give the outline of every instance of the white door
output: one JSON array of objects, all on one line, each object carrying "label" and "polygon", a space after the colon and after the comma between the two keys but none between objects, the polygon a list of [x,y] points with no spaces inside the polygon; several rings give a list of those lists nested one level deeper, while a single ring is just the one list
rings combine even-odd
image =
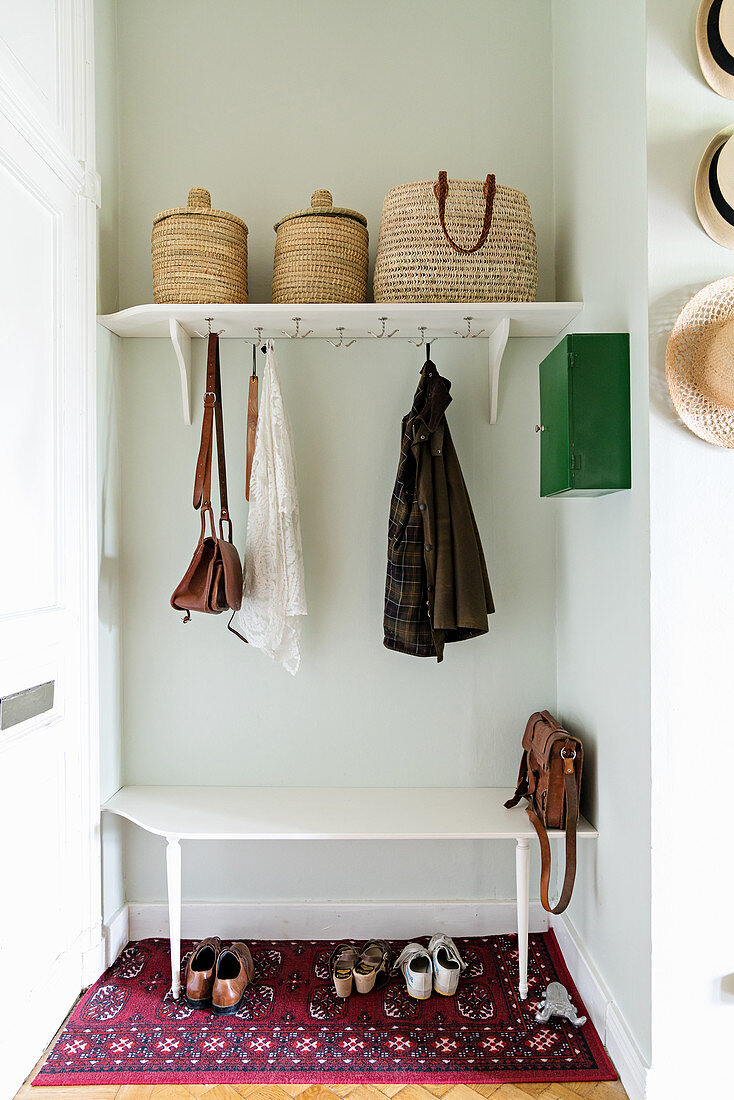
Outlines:
[{"label": "white door", "polygon": [[90,166],[90,14],[86,0],[4,0],[0,25],[0,655],[0,969],[3,991],[3,1049],[0,1059],[0,1098],[12,1096],[86,983],[101,966],[97,841],[98,799],[96,748],[94,522],[94,390],[92,380],[94,213]]}]

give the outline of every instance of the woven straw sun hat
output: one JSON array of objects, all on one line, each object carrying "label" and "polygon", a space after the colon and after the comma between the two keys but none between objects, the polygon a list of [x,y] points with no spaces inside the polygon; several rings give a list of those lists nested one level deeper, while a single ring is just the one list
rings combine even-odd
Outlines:
[{"label": "woven straw sun hat", "polygon": [[666,377],[672,400],[679,415],[688,428],[705,441],[726,448],[734,448],[734,277],[727,277],[706,286],[688,302],[679,315],[669,337],[666,354]]},{"label": "woven straw sun hat", "polygon": [[718,132],[708,145],[698,167],[694,191],[696,209],[702,226],[708,235],[716,242],[728,248],[734,248],[734,124]]},{"label": "woven straw sun hat", "polygon": [[702,72],[708,84],[721,96],[730,99],[734,99],[734,0],[702,0],[698,12],[696,30],[696,43]]}]

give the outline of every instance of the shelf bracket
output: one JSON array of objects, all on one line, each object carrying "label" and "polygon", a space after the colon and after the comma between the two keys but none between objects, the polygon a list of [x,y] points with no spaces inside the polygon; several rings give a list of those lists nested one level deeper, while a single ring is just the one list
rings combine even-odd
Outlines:
[{"label": "shelf bracket", "polygon": [[170,318],[169,323],[170,336],[179,366],[184,422],[189,425],[192,423],[191,361],[191,338],[175,318]]},{"label": "shelf bracket", "polygon": [[509,335],[510,323],[509,317],[504,317],[487,339],[489,363],[489,420],[491,426],[497,422],[499,381],[502,360]]}]

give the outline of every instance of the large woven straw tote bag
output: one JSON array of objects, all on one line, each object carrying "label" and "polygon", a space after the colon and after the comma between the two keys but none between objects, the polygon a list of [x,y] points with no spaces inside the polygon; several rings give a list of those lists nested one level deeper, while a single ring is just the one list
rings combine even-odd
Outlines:
[{"label": "large woven straw tote bag", "polygon": [[246,303],[248,299],[247,260],[247,225],[236,215],[212,208],[209,191],[202,188],[191,188],[187,205],[162,211],[154,219],[152,237],[153,297],[155,303]]},{"label": "large woven straw tote bag", "polygon": [[464,302],[535,301],[537,289],[537,253],[535,233],[527,197],[518,190],[497,184],[493,174],[483,180],[447,180],[446,172],[440,172],[438,181],[420,181],[391,188],[384,201],[374,276],[374,297],[376,302]]}]

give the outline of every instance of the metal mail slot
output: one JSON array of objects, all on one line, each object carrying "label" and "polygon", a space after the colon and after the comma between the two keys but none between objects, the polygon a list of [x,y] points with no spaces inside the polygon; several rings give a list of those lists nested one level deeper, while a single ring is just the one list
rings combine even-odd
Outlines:
[{"label": "metal mail slot", "polygon": [[54,702],[54,681],[49,681],[0,698],[0,730],[4,730],[51,710]]}]

